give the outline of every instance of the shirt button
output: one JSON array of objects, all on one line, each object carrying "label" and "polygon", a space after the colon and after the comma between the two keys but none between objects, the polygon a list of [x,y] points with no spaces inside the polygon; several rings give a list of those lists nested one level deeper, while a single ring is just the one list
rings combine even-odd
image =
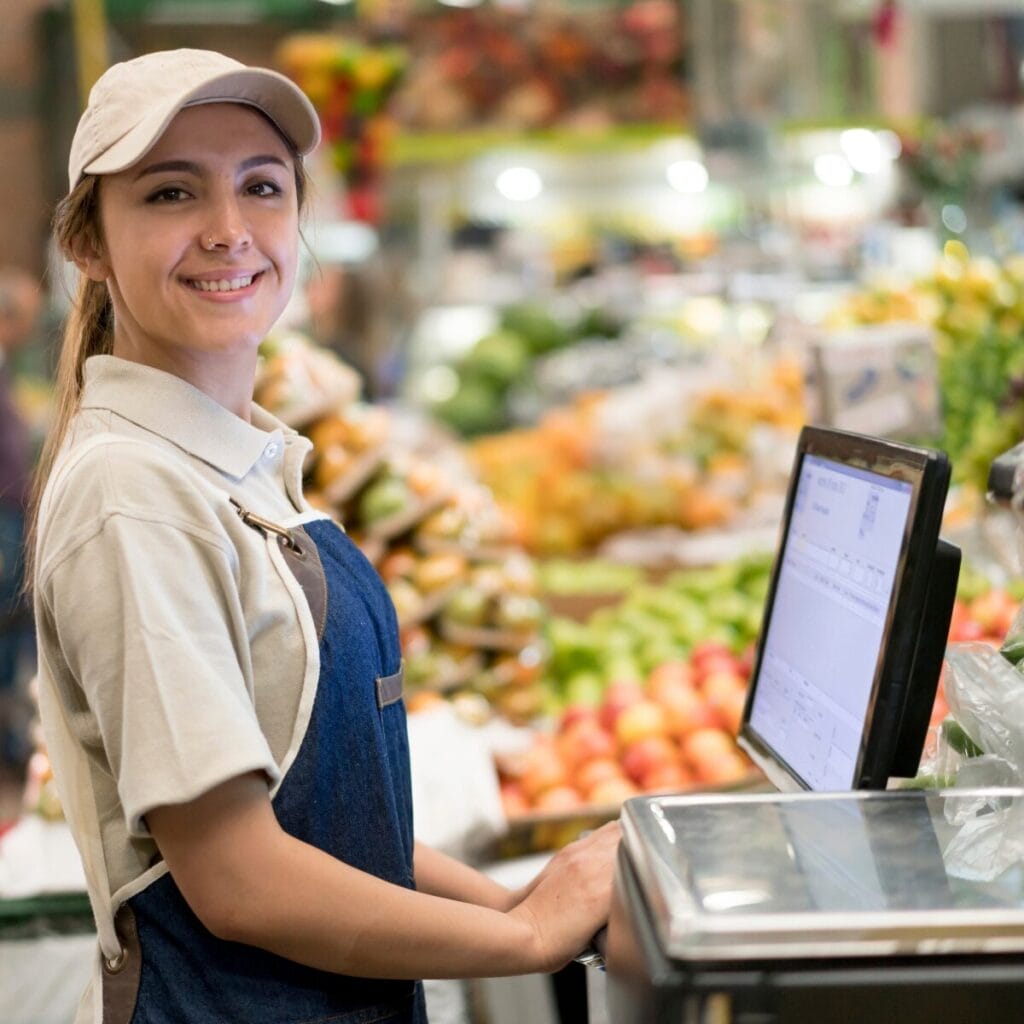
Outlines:
[{"label": "shirt button", "polygon": [[266,446],[264,453],[265,458],[270,459],[276,458],[279,448],[278,444],[272,442]]}]

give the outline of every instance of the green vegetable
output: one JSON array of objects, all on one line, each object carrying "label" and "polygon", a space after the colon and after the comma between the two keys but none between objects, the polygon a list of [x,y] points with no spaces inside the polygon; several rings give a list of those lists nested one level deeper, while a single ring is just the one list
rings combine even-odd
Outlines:
[{"label": "green vegetable", "polygon": [[960,724],[950,717],[942,722],[941,730],[942,736],[951,748],[966,757],[971,758],[983,755],[985,751],[973,741]]},{"label": "green vegetable", "polygon": [[1018,665],[1024,657],[1024,636],[1018,636],[1012,639],[1006,639],[1000,649],[1000,653],[1013,665]]}]

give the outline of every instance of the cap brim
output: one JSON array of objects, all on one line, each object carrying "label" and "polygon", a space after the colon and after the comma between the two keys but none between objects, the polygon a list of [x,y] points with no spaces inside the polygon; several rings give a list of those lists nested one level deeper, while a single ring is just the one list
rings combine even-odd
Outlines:
[{"label": "cap brim", "polygon": [[83,168],[81,173],[98,174],[111,174],[127,169],[143,157],[159,140],[177,113],[189,106],[220,102],[247,104],[263,112],[292,143],[301,156],[313,151],[320,139],[320,127],[316,111],[304,93],[289,78],[268,69],[247,68],[215,76],[194,89],[158,107],[103,153]]}]

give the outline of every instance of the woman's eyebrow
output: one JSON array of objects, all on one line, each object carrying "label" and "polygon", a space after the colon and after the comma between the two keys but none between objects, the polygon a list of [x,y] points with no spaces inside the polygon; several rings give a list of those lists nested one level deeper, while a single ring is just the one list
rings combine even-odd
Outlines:
[{"label": "woman's eyebrow", "polygon": [[[192,161],[182,160],[169,160],[146,165],[135,174],[135,181],[145,176],[158,173],[179,172],[198,175],[202,172],[199,164]],[[259,154],[247,158],[241,162],[238,169],[244,171],[265,164],[276,164],[287,169],[287,163],[281,158],[273,154]]]},{"label": "woman's eyebrow", "polygon": [[200,174],[199,165],[191,161],[179,160],[169,160],[146,165],[136,173],[134,180],[138,180],[145,176],[158,173],[173,172],[182,172],[194,174]]}]

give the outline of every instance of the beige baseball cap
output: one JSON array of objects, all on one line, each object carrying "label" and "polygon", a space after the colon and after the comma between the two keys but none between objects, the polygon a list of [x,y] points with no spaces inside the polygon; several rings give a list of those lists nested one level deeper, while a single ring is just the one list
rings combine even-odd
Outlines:
[{"label": "beige baseball cap", "polygon": [[233,102],[251,105],[264,113],[293,144],[301,156],[316,147],[320,137],[319,118],[307,97],[290,79],[270,69],[250,67],[215,51],[189,49],[154,52],[112,66],[98,79],[90,92],[88,104],[78,123],[69,154],[69,186],[72,190],[85,174],[111,174],[132,166],[154,146],[177,113],[187,106],[218,102]]}]

